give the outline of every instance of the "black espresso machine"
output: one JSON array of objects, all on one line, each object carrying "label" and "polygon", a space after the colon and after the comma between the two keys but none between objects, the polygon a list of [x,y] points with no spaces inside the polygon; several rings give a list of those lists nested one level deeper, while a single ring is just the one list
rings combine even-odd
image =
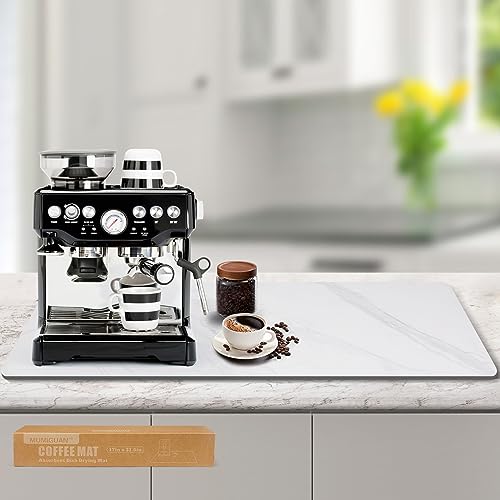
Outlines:
[{"label": "black espresso machine", "polygon": [[[126,155],[119,186],[104,182],[114,169],[116,156],[114,151],[41,152],[41,168],[50,179],[51,184],[38,190],[34,193],[34,228],[42,243],[38,251],[38,299],[39,333],[33,344],[33,364],[40,365],[73,360],[148,360],[180,365],[194,365],[196,358],[195,340],[190,336],[190,276],[195,277],[204,313],[208,310],[201,277],[210,266],[210,261],[203,257],[194,262],[190,260],[190,237],[198,220],[203,218],[203,206],[190,189],[177,185],[164,186],[160,152],[154,150],[129,150]],[[108,307],[111,280],[128,275],[133,269],[153,278],[161,289],[161,302],[158,326],[152,331],[126,331],[121,323],[119,315]]]}]

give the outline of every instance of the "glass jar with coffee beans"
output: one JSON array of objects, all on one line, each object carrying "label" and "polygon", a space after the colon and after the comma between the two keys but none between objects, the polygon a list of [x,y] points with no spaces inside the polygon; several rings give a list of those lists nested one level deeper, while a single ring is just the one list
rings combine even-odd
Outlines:
[{"label": "glass jar with coffee beans", "polygon": [[227,261],[217,265],[216,292],[217,310],[220,315],[225,316],[237,313],[253,313],[256,309],[257,268],[257,266],[253,263],[245,261]]}]

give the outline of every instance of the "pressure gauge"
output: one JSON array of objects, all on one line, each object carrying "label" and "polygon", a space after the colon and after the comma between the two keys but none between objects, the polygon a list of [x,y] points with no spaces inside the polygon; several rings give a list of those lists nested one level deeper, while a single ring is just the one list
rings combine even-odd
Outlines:
[{"label": "pressure gauge", "polygon": [[122,233],[126,229],[127,225],[127,219],[126,215],[122,212],[118,210],[107,210],[103,215],[101,219],[101,226],[108,234],[113,235],[117,235]]}]

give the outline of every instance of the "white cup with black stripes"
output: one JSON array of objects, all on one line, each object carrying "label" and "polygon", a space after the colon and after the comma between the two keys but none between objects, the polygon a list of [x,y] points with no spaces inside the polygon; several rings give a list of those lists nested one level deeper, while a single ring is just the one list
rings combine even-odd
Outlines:
[{"label": "white cup with black stripes", "polygon": [[163,168],[161,152],[155,149],[128,149],[125,154],[122,168],[121,183],[121,187],[127,189],[161,189],[165,187],[175,187],[177,184],[177,176],[175,171],[169,170]]},{"label": "white cup with black stripes", "polygon": [[125,330],[138,331],[145,331],[154,330],[158,325],[160,312],[161,296],[161,291],[159,287],[155,286],[135,286],[131,287],[125,287],[112,294],[109,299],[109,310],[118,312],[120,316],[121,322]]}]

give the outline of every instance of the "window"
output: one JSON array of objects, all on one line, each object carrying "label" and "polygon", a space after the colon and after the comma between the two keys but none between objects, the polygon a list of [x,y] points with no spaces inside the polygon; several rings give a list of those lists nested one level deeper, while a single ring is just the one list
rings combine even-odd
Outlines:
[{"label": "window", "polygon": [[464,115],[465,128],[482,134],[489,131],[496,131],[500,126],[500,0],[463,0],[464,28],[463,62],[467,78],[471,84],[471,94],[466,104]]},{"label": "window", "polygon": [[479,0],[477,7],[478,8],[477,27],[478,33],[477,37],[478,63],[478,81],[479,85],[478,98],[478,118],[481,123],[490,126],[500,126],[500,0]]}]

